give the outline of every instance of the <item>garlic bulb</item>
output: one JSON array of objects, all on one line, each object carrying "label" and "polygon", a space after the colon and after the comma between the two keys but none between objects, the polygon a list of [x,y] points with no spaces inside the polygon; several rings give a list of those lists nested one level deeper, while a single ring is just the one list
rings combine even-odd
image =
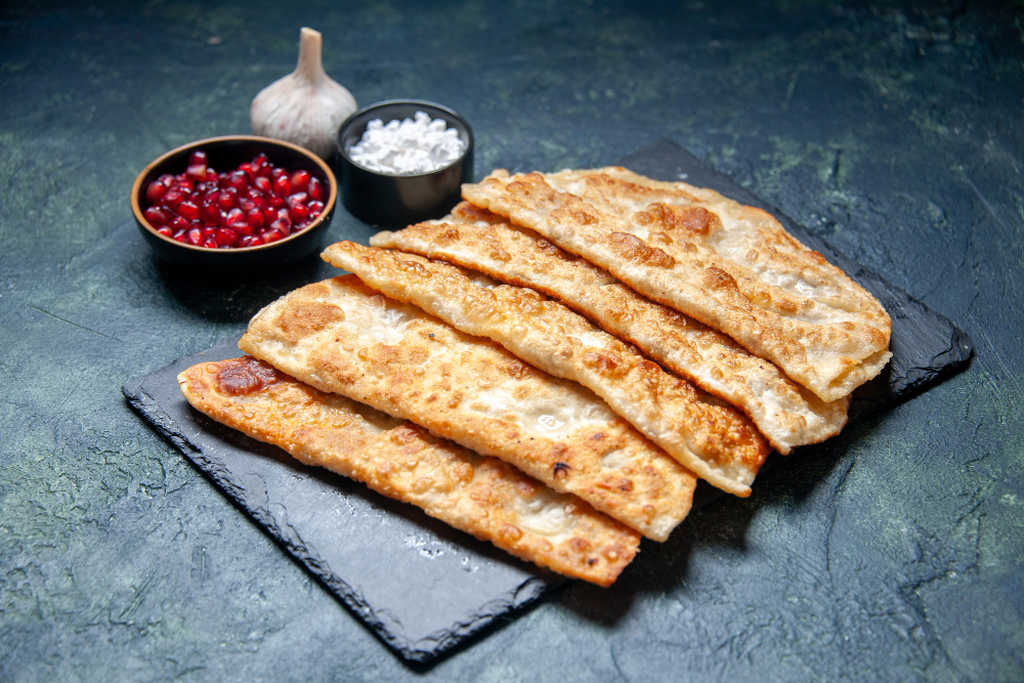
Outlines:
[{"label": "garlic bulb", "polygon": [[335,138],[342,121],[355,111],[357,104],[350,92],[327,75],[322,66],[322,35],[317,31],[303,26],[300,32],[299,54],[297,66],[294,72],[274,82],[259,92],[252,102],[250,112],[251,126],[254,134],[285,140],[309,149],[325,160],[329,160],[335,148]]}]

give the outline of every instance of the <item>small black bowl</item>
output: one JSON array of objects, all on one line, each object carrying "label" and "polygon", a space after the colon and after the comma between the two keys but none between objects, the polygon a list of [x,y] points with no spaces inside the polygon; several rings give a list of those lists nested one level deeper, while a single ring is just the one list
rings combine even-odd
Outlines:
[{"label": "small black bowl", "polygon": [[[352,214],[368,223],[385,227],[403,227],[409,224],[442,216],[460,200],[461,184],[472,180],[473,172],[474,139],[471,127],[458,113],[439,104],[418,100],[392,100],[373,104],[351,115],[340,127],[337,139],[336,169],[340,178],[343,203]],[[460,157],[446,166],[431,172],[417,175],[394,175],[371,170],[354,162],[349,150],[360,141],[370,120],[381,119],[384,123],[411,117],[418,111],[423,111],[432,118],[445,120],[449,128],[454,128],[465,144],[465,150]]]},{"label": "small black bowl", "polygon": [[[245,268],[286,264],[320,251],[323,247],[337,201],[338,189],[336,179],[330,167],[315,154],[299,146],[279,140],[249,135],[234,135],[199,140],[169,151],[148,164],[137,176],[132,187],[130,199],[133,214],[140,231],[159,257],[172,263],[223,269]],[[291,172],[304,169],[320,180],[326,191],[323,212],[309,226],[280,240],[257,246],[241,248],[206,248],[183,243],[160,234],[146,221],[143,212],[150,205],[144,194],[150,183],[164,174],[178,174],[185,171],[191,151],[202,148],[207,154],[209,166],[220,171],[230,170],[262,153],[266,154],[270,162]]]}]

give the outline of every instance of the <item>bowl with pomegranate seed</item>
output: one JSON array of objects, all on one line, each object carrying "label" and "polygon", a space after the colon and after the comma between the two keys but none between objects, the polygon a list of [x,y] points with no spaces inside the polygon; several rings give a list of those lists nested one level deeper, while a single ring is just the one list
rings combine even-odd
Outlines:
[{"label": "bowl with pomegranate seed", "polygon": [[174,263],[218,267],[247,267],[288,263],[321,251],[337,200],[338,186],[330,167],[309,150],[283,141],[255,136],[241,135],[201,139],[165,153],[146,166],[136,178],[131,191],[131,207],[140,231],[159,256]]}]

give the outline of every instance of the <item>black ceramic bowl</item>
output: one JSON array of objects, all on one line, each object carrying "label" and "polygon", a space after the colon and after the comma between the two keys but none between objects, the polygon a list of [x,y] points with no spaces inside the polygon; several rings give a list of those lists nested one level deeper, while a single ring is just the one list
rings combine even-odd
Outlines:
[{"label": "black ceramic bowl", "polygon": [[[351,115],[340,127],[337,140],[336,169],[341,180],[343,204],[353,215],[371,224],[387,227],[403,227],[409,224],[442,216],[459,201],[461,184],[472,180],[474,147],[473,133],[468,123],[455,111],[434,103],[416,100],[393,100],[373,104]],[[394,175],[371,170],[354,162],[349,150],[360,141],[370,120],[381,119],[384,123],[411,117],[418,111],[423,111],[432,118],[445,120],[449,128],[454,128],[465,144],[465,150],[460,157],[448,165],[431,172],[417,175]]]},{"label": "black ceramic bowl", "polygon": [[[196,141],[167,152],[150,163],[138,174],[132,187],[130,199],[133,215],[141,232],[158,256],[172,263],[223,269],[246,268],[284,264],[319,252],[323,247],[337,201],[338,189],[336,179],[330,167],[315,154],[301,147],[283,141],[255,136],[238,135],[212,138]],[[266,154],[270,162],[291,172],[303,169],[319,179],[326,190],[323,211],[309,226],[280,240],[253,247],[237,248],[206,248],[180,242],[160,234],[146,221],[143,212],[150,205],[144,194],[150,183],[164,174],[178,174],[185,171],[190,154],[194,149],[203,149],[207,154],[209,166],[219,171],[228,171],[262,153]]]}]

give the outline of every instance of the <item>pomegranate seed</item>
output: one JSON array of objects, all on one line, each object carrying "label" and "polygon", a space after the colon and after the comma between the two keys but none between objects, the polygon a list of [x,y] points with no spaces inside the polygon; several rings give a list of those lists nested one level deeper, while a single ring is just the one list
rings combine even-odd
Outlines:
[{"label": "pomegranate seed", "polygon": [[220,207],[225,210],[229,210],[237,205],[238,197],[237,189],[229,187],[220,192],[218,195],[217,202]]},{"label": "pomegranate seed", "polygon": [[268,203],[271,208],[276,209],[284,208],[286,203],[283,198],[275,194],[271,194],[267,199]]},{"label": "pomegranate seed", "polygon": [[322,212],[324,208],[324,203],[321,201],[316,200],[310,201],[307,205],[310,211],[310,215],[318,215]]},{"label": "pomegranate seed", "polygon": [[173,215],[169,222],[169,226],[176,231],[183,231],[189,229],[189,222],[181,216]]},{"label": "pomegranate seed", "polygon": [[245,172],[239,170],[231,173],[228,179],[228,185],[240,193],[244,192],[249,187],[249,179]]},{"label": "pomegranate seed", "polygon": [[265,223],[268,224],[276,220],[277,214],[276,210],[272,207],[268,206],[262,209],[263,218]]},{"label": "pomegranate seed", "polygon": [[271,168],[271,179],[274,180],[279,177],[286,176],[288,175],[286,170],[280,167],[275,166]]},{"label": "pomegranate seed", "polygon": [[323,185],[319,179],[315,177],[311,177],[308,186],[307,191],[311,199],[321,201],[324,199],[324,189]]},{"label": "pomegranate seed", "polygon": [[163,226],[156,231],[163,236],[169,237],[173,237],[173,233],[172,229],[166,226]]},{"label": "pomegranate seed", "polygon": [[291,227],[290,220],[284,219],[279,219],[272,222],[269,226],[269,231],[279,231],[283,236],[289,234]]},{"label": "pomegranate seed", "polygon": [[145,194],[148,201],[153,204],[156,204],[161,198],[167,190],[167,187],[157,180],[150,183],[147,187]]},{"label": "pomegranate seed", "polygon": [[239,198],[239,206],[243,211],[247,212],[257,207],[256,202],[247,196]]},{"label": "pomegranate seed", "polygon": [[246,212],[246,222],[254,228],[261,228],[265,223],[265,218],[262,210],[258,208],[253,208]]},{"label": "pomegranate seed", "polygon": [[211,236],[203,239],[201,246],[205,248],[209,248],[214,249],[218,247],[218,245],[215,236]]},{"label": "pomegranate seed", "polygon": [[203,202],[203,206],[200,209],[200,213],[203,217],[203,220],[208,223],[217,224],[221,223],[220,207],[212,202]]},{"label": "pomegranate seed", "polygon": [[169,218],[166,212],[159,207],[151,206],[144,211],[144,217],[151,226],[158,228],[162,226],[168,222]]},{"label": "pomegranate seed", "polygon": [[279,230],[275,229],[271,229],[264,232],[260,236],[265,244],[266,243],[277,241],[281,239],[285,236],[285,233]]},{"label": "pomegranate seed", "polygon": [[297,170],[291,176],[290,181],[293,191],[301,192],[306,190],[312,177],[309,172],[305,170]]},{"label": "pomegranate seed", "polygon": [[220,228],[216,231],[215,238],[216,244],[221,247],[229,247],[233,246],[237,243],[239,235],[234,230],[227,228]]},{"label": "pomegranate seed", "polygon": [[239,165],[239,170],[245,173],[247,177],[250,182],[255,178],[255,170],[253,164],[250,162],[244,162]]},{"label": "pomegranate seed", "polygon": [[196,204],[189,200],[183,201],[176,208],[178,215],[190,220],[198,219],[200,214],[199,208]]},{"label": "pomegranate seed", "polygon": [[167,190],[163,197],[162,205],[174,209],[185,199],[185,194],[175,187],[174,187]]},{"label": "pomegranate seed", "polygon": [[205,151],[200,149],[196,149],[191,152],[189,159],[189,165],[200,165],[206,166],[207,162],[207,155]]},{"label": "pomegranate seed", "polygon": [[306,192],[295,192],[287,197],[286,200],[289,206],[296,204],[306,204],[308,200],[309,196]]},{"label": "pomegranate seed", "polygon": [[251,235],[254,231],[252,226],[246,221],[241,221],[231,224],[230,229],[237,233],[240,236]]},{"label": "pomegranate seed", "polygon": [[205,181],[207,168],[204,164],[189,165],[185,173],[189,178],[198,182]]},{"label": "pomegranate seed", "polygon": [[217,184],[219,180],[219,176],[218,172],[214,169],[208,167],[206,173],[206,182],[210,183]]},{"label": "pomegranate seed", "polygon": [[245,217],[245,213],[241,209],[236,207],[227,212],[224,219],[224,225],[229,226],[240,221],[244,221]]},{"label": "pomegranate seed", "polygon": [[258,176],[253,182],[254,187],[263,193],[268,194],[273,191],[273,185],[271,179],[265,176]]},{"label": "pomegranate seed", "polygon": [[187,237],[185,231],[181,231],[173,234],[173,239],[180,242],[187,243]]},{"label": "pomegranate seed", "polygon": [[199,228],[192,228],[187,231],[186,236],[188,242],[193,245],[198,246],[201,244],[203,237],[203,231]]},{"label": "pomegranate seed", "polygon": [[304,204],[295,204],[290,207],[289,213],[291,220],[296,224],[303,224],[309,217],[309,208]]},{"label": "pomegranate seed", "polygon": [[239,244],[240,247],[248,247],[257,246],[263,244],[262,240],[259,236],[253,235],[248,235],[250,236],[245,236],[240,239]]},{"label": "pomegranate seed", "polygon": [[179,177],[175,182],[175,187],[185,194],[191,194],[194,190],[194,182],[190,179],[183,177]]},{"label": "pomegranate seed", "polygon": [[289,224],[290,228],[291,220],[288,208],[282,208],[277,210],[276,219],[284,221]]},{"label": "pomegranate seed", "polygon": [[269,166],[269,160],[265,153],[261,152],[254,157],[252,161],[253,168],[260,169]]},{"label": "pomegranate seed", "polygon": [[170,174],[162,174],[156,181],[164,185],[169,188],[173,184],[174,176]]},{"label": "pomegranate seed", "polygon": [[290,180],[286,174],[282,174],[273,179],[273,189],[275,194],[280,197],[285,197],[290,194],[291,186]]}]

